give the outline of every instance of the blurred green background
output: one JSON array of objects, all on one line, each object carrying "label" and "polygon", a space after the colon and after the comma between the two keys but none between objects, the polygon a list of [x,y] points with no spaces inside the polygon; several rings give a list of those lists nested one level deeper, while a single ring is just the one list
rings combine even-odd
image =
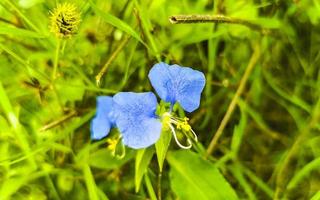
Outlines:
[{"label": "blurred green background", "polygon": [[[320,199],[320,87],[320,2],[316,0],[246,0],[169,0],[121,0],[115,1],[93,0],[57,1],[33,0],[1,0],[0,5],[0,199],[161,199],[220,199],[224,200],[241,199]],[[151,66],[160,61],[192,67],[205,73],[207,81],[199,109],[188,116],[200,140],[195,149],[181,151],[173,141],[169,148],[162,170],[160,174],[154,147],[138,151],[127,148],[125,157],[121,159],[112,156],[108,148],[107,138],[96,142],[90,141],[90,121],[95,113],[96,97],[100,95],[112,95],[120,91],[132,91],[139,92],[152,90],[147,75]],[[58,4],[65,2],[73,3],[81,14],[81,20],[76,33],[67,38],[59,38],[50,31],[50,14]],[[175,14],[220,14],[249,21],[257,25],[257,30],[243,25],[222,23],[171,24],[168,19]],[[222,134],[212,151],[208,147],[219,126]],[[96,76],[104,68],[105,72],[97,84]],[[226,126],[221,125],[222,118],[226,120]]]}]

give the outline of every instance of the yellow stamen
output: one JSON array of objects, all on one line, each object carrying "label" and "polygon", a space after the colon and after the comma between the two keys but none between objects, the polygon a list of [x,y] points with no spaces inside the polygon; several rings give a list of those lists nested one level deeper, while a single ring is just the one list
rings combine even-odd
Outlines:
[{"label": "yellow stamen", "polygon": [[117,145],[119,140],[117,139],[112,139],[108,138],[107,140],[108,146],[107,148],[112,151],[115,151]]},{"label": "yellow stamen", "polygon": [[[113,156],[119,159],[125,158],[124,157],[126,153],[125,148],[122,142],[119,141],[121,140],[121,136],[119,137],[113,138],[109,138],[107,139],[108,147],[107,147],[111,152]],[[117,151],[117,147],[120,142],[121,147],[121,149],[119,153],[119,147]]]}]

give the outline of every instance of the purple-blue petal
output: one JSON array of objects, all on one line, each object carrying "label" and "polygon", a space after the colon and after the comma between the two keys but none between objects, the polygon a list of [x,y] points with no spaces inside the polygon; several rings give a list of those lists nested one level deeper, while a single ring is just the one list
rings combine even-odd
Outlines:
[{"label": "purple-blue petal", "polygon": [[150,71],[148,76],[152,85],[162,100],[174,104],[177,102],[179,102],[183,109],[188,112],[192,112],[198,108],[200,104],[201,92],[203,91],[205,84],[205,77],[203,73],[197,70],[194,70],[188,67],[182,67],[178,65],[169,65],[165,63],[161,62],[162,63],[155,64]]},{"label": "purple-blue petal", "polygon": [[97,99],[96,114],[94,118],[92,119],[91,124],[91,138],[97,140],[101,139],[109,134],[110,130],[113,126],[114,124],[114,120],[112,116],[113,101],[112,97],[106,96],[98,96]]},{"label": "purple-blue petal", "polygon": [[121,133],[123,138],[123,142],[125,145],[135,149],[145,148],[155,143],[159,139],[161,131],[161,124],[160,120],[156,117],[155,113],[157,105],[157,100],[155,95],[151,92],[142,93],[124,92],[120,92],[113,97],[114,107],[114,115],[116,119],[116,123],[118,128]]}]

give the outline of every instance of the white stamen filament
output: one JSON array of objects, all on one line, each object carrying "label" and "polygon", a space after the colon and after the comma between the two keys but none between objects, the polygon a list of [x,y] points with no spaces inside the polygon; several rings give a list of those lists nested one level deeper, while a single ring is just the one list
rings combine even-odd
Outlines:
[{"label": "white stamen filament", "polygon": [[185,146],[181,144],[177,138],[177,136],[173,126],[169,123],[168,122],[168,126],[169,126],[171,130],[175,140],[177,144],[180,148],[186,149],[190,149],[192,146],[192,144],[190,140],[188,138],[187,140],[189,144],[189,146]]},{"label": "white stamen filament", "polygon": [[177,134],[173,125],[177,126],[178,129],[182,129],[182,131],[191,132],[193,136],[193,140],[196,142],[198,142],[198,140],[197,136],[191,127],[187,130],[183,128],[179,128],[180,124],[183,123],[187,123],[185,119],[185,121],[180,120],[182,119],[171,117],[173,116],[169,113],[164,113],[163,116],[167,118],[166,123],[169,127],[172,133],[177,144],[180,148],[186,149],[190,149],[192,146],[192,142],[188,137],[186,134],[188,146],[182,145],[179,141],[177,137]]},{"label": "white stamen filament", "polygon": [[193,134],[194,138],[195,141],[198,142],[198,140],[197,136],[193,130],[192,128],[190,129],[192,134]]}]

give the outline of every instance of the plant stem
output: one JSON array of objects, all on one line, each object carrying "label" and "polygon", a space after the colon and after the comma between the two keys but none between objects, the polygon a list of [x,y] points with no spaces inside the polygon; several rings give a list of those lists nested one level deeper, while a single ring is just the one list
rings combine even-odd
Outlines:
[{"label": "plant stem", "polygon": [[47,124],[40,129],[39,131],[42,132],[55,127],[59,125],[73,117],[77,115],[78,113],[77,111],[73,111],[68,114],[59,119],[48,124]]},{"label": "plant stem", "polygon": [[158,189],[157,187],[158,191],[157,192],[158,196],[158,200],[161,200],[162,199],[161,190],[161,186],[162,176],[162,172],[159,171],[158,178],[158,187],[157,185]]},{"label": "plant stem", "polygon": [[96,84],[99,86],[100,85],[102,76],[104,75],[110,65],[113,61],[119,54],[124,47],[128,42],[131,37],[129,36],[127,36],[120,44],[118,47],[113,53],[107,61],[103,67],[100,71],[96,76],[95,79],[96,77]]},{"label": "plant stem", "polygon": [[60,48],[61,44],[61,40],[59,38],[57,41],[55,54],[54,57],[54,63],[52,77],[53,82],[56,78],[58,68],[59,56]]},{"label": "plant stem", "polygon": [[150,196],[150,199],[153,200],[157,200],[157,198],[154,190],[152,186],[151,181],[148,175],[148,173],[144,173],[146,174],[144,175],[146,187]]},{"label": "plant stem", "polygon": [[223,131],[230,119],[233,112],[236,107],[238,100],[245,88],[245,86],[252,71],[258,60],[260,56],[260,48],[258,45],[255,49],[247,67],[241,80],[238,88],[228,108],[226,113],[223,118],[219,126],[210,143],[207,149],[207,152],[206,157],[207,157],[212,154],[216,146],[219,139],[222,135]]},{"label": "plant stem", "polygon": [[192,23],[221,23],[238,24],[246,26],[252,29],[259,30],[263,29],[262,28],[260,25],[250,22],[250,21],[237,18],[230,17],[222,15],[201,15],[194,14],[190,15],[175,15],[170,17],[169,20],[172,24]]}]

